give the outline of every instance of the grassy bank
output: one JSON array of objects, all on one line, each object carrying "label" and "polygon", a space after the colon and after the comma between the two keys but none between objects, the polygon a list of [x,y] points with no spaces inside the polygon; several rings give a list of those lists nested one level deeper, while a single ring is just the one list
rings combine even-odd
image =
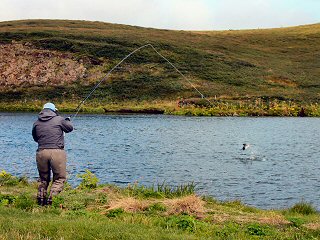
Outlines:
[{"label": "grassy bank", "polygon": [[[91,101],[82,106],[79,113],[103,114],[122,113],[152,113],[172,115],[199,116],[284,116],[295,117],[299,116],[304,117],[320,117],[320,105],[317,103],[312,103],[288,101],[284,100],[280,101],[276,99],[274,100],[265,100],[258,98],[259,99],[239,100],[218,100],[210,99],[211,103],[210,103],[203,99],[198,99],[174,101],[132,101],[107,103]],[[21,101],[14,101],[10,102],[0,102],[0,112],[40,112],[45,101],[22,102]],[[80,101],[78,102],[55,102],[56,105],[60,112],[70,113],[74,113]]]},{"label": "grassy bank", "polygon": [[299,203],[288,209],[280,210],[262,210],[247,206],[238,201],[228,202],[220,202],[210,197],[197,196],[194,192],[194,184],[190,184],[174,187],[164,184],[151,187],[145,187],[137,184],[129,185],[124,188],[106,184],[98,185],[98,180],[92,173],[88,172],[79,176],[83,180],[78,187],[73,189],[67,185],[64,191],[59,196],[55,198],[51,207],[38,207],[35,202],[36,183],[28,183],[25,178],[16,178],[2,171],[0,175],[0,239],[318,239],[320,235],[320,216],[309,203]]}]

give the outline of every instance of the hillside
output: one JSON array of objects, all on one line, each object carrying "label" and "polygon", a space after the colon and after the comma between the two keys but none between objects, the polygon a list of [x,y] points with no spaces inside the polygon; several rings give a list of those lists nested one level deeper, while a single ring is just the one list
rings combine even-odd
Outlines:
[{"label": "hillside", "polygon": [[[320,24],[278,29],[198,32],[161,30],[98,22],[59,20],[25,20],[23,21],[0,22],[0,103],[15,101],[33,102],[50,100],[58,102],[72,102],[75,106],[104,75],[110,69],[126,55],[138,47],[148,43],[153,44],[157,50],[175,64],[206,97],[218,99],[274,99],[307,103],[318,102],[320,98]],[[150,48],[145,48],[126,60],[96,92],[88,102],[103,104],[111,103],[151,101],[150,102],[176,101],[181,98],[195,98],[199,96],[185,80]]]}]

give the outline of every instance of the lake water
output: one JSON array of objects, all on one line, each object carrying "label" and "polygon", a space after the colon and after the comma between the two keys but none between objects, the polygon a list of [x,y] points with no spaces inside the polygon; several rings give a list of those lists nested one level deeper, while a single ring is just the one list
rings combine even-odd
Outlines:
[{"label": "lake water", "polygon": [[[267,209],[288,207],[302,200],[309,202],[320,210],[320,140],[320,118],[271,118],[183,117],[156,115],[79,115],[74,122],[76,130],[66,136],[66,147],[68,158],[68,179],[74,186],[80,182],[76,175],[87,169],[95,173],[102,183],[113,183],[123,186],[136,181],[142,184],[149,185],[165,182],[172,185],[195,182],[198,193],[210,195],[220,200],[240,200],[247,204]],[[30,178],[37,178],[35,159],[36,143],[32,141],[31,128],[38,115],[27,113],[0,113],[0,168],[18,176],[26,175]],[[251,144],[247,150],[242,150],[242,143]]]}]

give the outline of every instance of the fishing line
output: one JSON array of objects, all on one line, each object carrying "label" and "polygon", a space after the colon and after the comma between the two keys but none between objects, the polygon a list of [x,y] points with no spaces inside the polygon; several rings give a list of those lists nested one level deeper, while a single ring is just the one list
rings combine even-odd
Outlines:
[{"label": "fishing line", "polygon": [[76,113],[73,115],[72,119],[73,121],[78,114],[80,110],[82,105],[86,102],[87,99],[91,97],[91,96],[95,91],[101,84],[102,82],[106,80],[113,71],[128,58],[135,53],[140,50],[146,47],[151,47],[157,54],[171,65],[196,91],[198,93],[202,96],[200,97],[204,99],[207,101],[211,104],[210,100],[204,97],[204,96],[192,83],[180,70],[165,57],[159,52],[157,50],[153,45],[149,43],[138,48],[131,52],[127,55],[120,61],[103,77],[93,88],[90,92],[80,103],[77,107],[76,109]]}]

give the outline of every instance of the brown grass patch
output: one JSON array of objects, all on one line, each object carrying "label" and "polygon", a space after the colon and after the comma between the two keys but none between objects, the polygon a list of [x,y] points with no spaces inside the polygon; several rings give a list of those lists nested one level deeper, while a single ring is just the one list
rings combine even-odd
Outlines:
[{"label": "brown grass patch", "polygon": [[265,216],[261,217],[253,216],[239,216],[237,217],[239,222],[249,223],[250,222],[257,222],[261,224],[278,225],[286,225],[291,223],[283,218],[285,217],[279,215],[275,215],[273,216]]},{"label": "brown grass patch", "polygon": [[211,216],[211,221],[214,223],[223,223],[229,221],[231,221],[239,223],[248,223],[257,222],[263,224],[277,225],[277,226],[290,224],[290,222],[285,219],[282,215],[275,212],[271,212],[266,214],[266,212],[245,212],[239,209],[236,209],[232,207],[227,207],[218,204],[210,207],[208,212]]},{"label": "brown grass patch", "polygon": [[272,76],[273,77],[269,77],[267,80],[268,83],[275,84],[286,87],[297,87],[298,85],[296,83],[285,77],[280,77],[282,76],[278,77]]},{"label": "brown grass patch", "polygon": [[199,218],[203,218],[205,211],[205,207],[204,209],[205,202],[201,199],[195,195],[191,195],[182,198],[176,199],[172,199],[164,200],[163,203],[167,208],[167,214],[171,215],[173,214],[177,214],[186,213],[190,215],[193,215]]},{"label": "brown grass patch", "polygon": [[195,195],[190,195],[192,196],[187,196],[182,198],[174,199],[167,199],[162,201],[156,200],[147,200],[137,199],[132,197],[122,198],[116,198],[110,199],[110,204],[100,207],[106,210],[102,211],[102,215],[111,210],[115,209],[120,208],[127,212],[137,212],[144,211],[151,205],[156,203],[160,203],[164,205],[168,210],[163,214],[170,215],[176,215],[184,213],[195,216],[199,218],[203,218],[206,211],[204,206],[205,202]]},{"label": "brown grass patch", "polygon": [[213,217],[212,222],[217,223],[221,223],[229,221],[233,221],[239,223],[246,223],[257,222],[261,224],[278,225],[276,226],[282,225],[286,225],[290,223],[289,221],[285,220],[282,216],[278,215],[270,216],[263,216],[259,217],[255,215],[232,215],[224,213],[220,213],[212,216]]},{"label": "brown grass patch", "polygon": [[127,197],[129,198],[126,198],[111,200],[110,204],[106,206],[105,205],[106,211],[106,212],[111,210],[120,208],[127,212],[131,212],[135,213],[136,212],[143,211],[148,208],[148,207],[150,204],[150,202],[145,200],[139,200],[131,197]]},{"label": "brown grass patch", "polygon": [[289,221],[285,220],[283,216],[277,215],[270,217],[263,217],[256,219],[254,220],[256,220],[260,223],[264,224],[277,225],[286,225],[290,223]]},{"label": "brown grass patch", "polygon": [[309,224],[304,224],[303,226],[309,229],[314,230],[319,230],[320,228],[320,223],[307,223]]}]

